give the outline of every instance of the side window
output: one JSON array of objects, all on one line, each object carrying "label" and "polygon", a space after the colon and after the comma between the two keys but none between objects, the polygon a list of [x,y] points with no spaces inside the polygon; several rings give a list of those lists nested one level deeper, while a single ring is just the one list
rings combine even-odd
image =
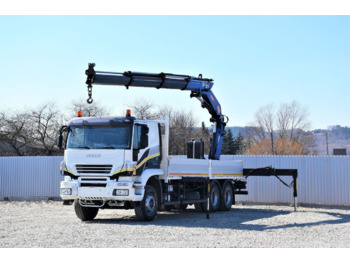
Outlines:
[{"label": "side window", "polygon": [[148,137],[149,129],[147,125],[137,124],[135,124],[134,128],[133,145],[133,149],[144,149],[144,148],[148,147]]},{"label": "side window", "polygon": [[140,147],[140,139],[141,131],[141,127],[140,125],[136,125],[134,126],[133,141],[133,149],[139,149]]}]

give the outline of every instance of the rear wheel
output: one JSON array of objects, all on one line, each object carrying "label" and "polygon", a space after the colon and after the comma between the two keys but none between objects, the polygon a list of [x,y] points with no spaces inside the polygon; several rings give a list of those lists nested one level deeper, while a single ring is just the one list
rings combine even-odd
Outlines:
[{"label": "rear wheel", "polygon": [[135,207],[135,213],[137,218],[144,221],[149,221],[153,220],[157,213],[158,207],[158,195],[156,190],[153,186],[149,185],[148,184],[145,188],[144,198],[143,199],[140,203],[140,205]]},{"label": "rear wheel", "polygon": [[[219,209],[221,200],[220,192],[220,187],[218,183],[214,181],[210,183],[210,204],[209,202],[211,212],[215,212]],[[207,203],[195,203],[195,210],[198,212],[206,212],[207,208]]]},{"label": "rear wheel", "polygon": [[221,196],[219,184],[216,182],[211,182],[210,187],[211,188],[210,193],[210,209],[212,212],[216,212],[219,209],[221,201]]},{"label": "rear wheel", "polygon": [[234,200],[234,194],[233,189],[230,182],[228,181],[226,181],[223,186],[221,192],[221,199],[220,210],[223,211],[228,211],[230,210]]},{"label": "rear wheel", "polygon": [[78,200],[75,200],[74,203],[74,207],[77,217],[83,221],[93,220],[96,217],[99,210],[99,208],[91,207],[84,207],[80,205]]}]

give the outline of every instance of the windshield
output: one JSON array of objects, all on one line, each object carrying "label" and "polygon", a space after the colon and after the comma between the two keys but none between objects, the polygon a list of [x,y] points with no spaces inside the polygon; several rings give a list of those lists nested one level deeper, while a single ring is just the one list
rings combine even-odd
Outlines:
[{"label": "windshield", "polygon": [[67,148],[92,149],[130,149],[131,143],[131,126],[122,126],[114,127],[116,126],[106,127],[89,127],[83,126],[85,127],[71,127],[68,136],[67,144]]}]

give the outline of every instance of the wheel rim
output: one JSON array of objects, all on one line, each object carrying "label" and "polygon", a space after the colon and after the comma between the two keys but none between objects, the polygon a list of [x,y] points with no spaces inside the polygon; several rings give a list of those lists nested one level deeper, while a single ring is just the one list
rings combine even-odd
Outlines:
[{"label": "wheel rim", "polygon": [[231,204],[232,197],[231,195],[231,191],[228,189],[226,189],[225,194],[225,200],[226,206],[230,206]]},{"label": "wheel rim", "polygon": [[155,211],[156,201],[155,203],[155,198],[153,194],[148,194],[145,200],[145,205],[147,214],[150,215]]},{"label": "wheel rim", "polygon": [[213,188],[211,198],[212,206],[215,207],[218,205],[219,197],[218,191],[217,188]]}]

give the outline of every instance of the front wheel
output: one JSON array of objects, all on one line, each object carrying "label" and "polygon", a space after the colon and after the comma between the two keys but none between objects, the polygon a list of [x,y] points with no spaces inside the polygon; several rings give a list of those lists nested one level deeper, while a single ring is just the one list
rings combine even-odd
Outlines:
[{"label": "front wheel", "polygon": [[77,217],[83,221],[87,221],[92,220],[96,217],[99,210],[99,208],[93,207],[84,207],[80,205],[79,200],[75,200],[74,203],[74,207]]},{"label": "front wheel", "polygon": [[135,207],[135,211],[136,217],[140,220],[146,221],[150,221],[153,220],[157,213],[158,207],[158,197],[156,189],[152,186],[148,184],[145,188],[145,191],[143,199],[140,203],[140,205]]}]

